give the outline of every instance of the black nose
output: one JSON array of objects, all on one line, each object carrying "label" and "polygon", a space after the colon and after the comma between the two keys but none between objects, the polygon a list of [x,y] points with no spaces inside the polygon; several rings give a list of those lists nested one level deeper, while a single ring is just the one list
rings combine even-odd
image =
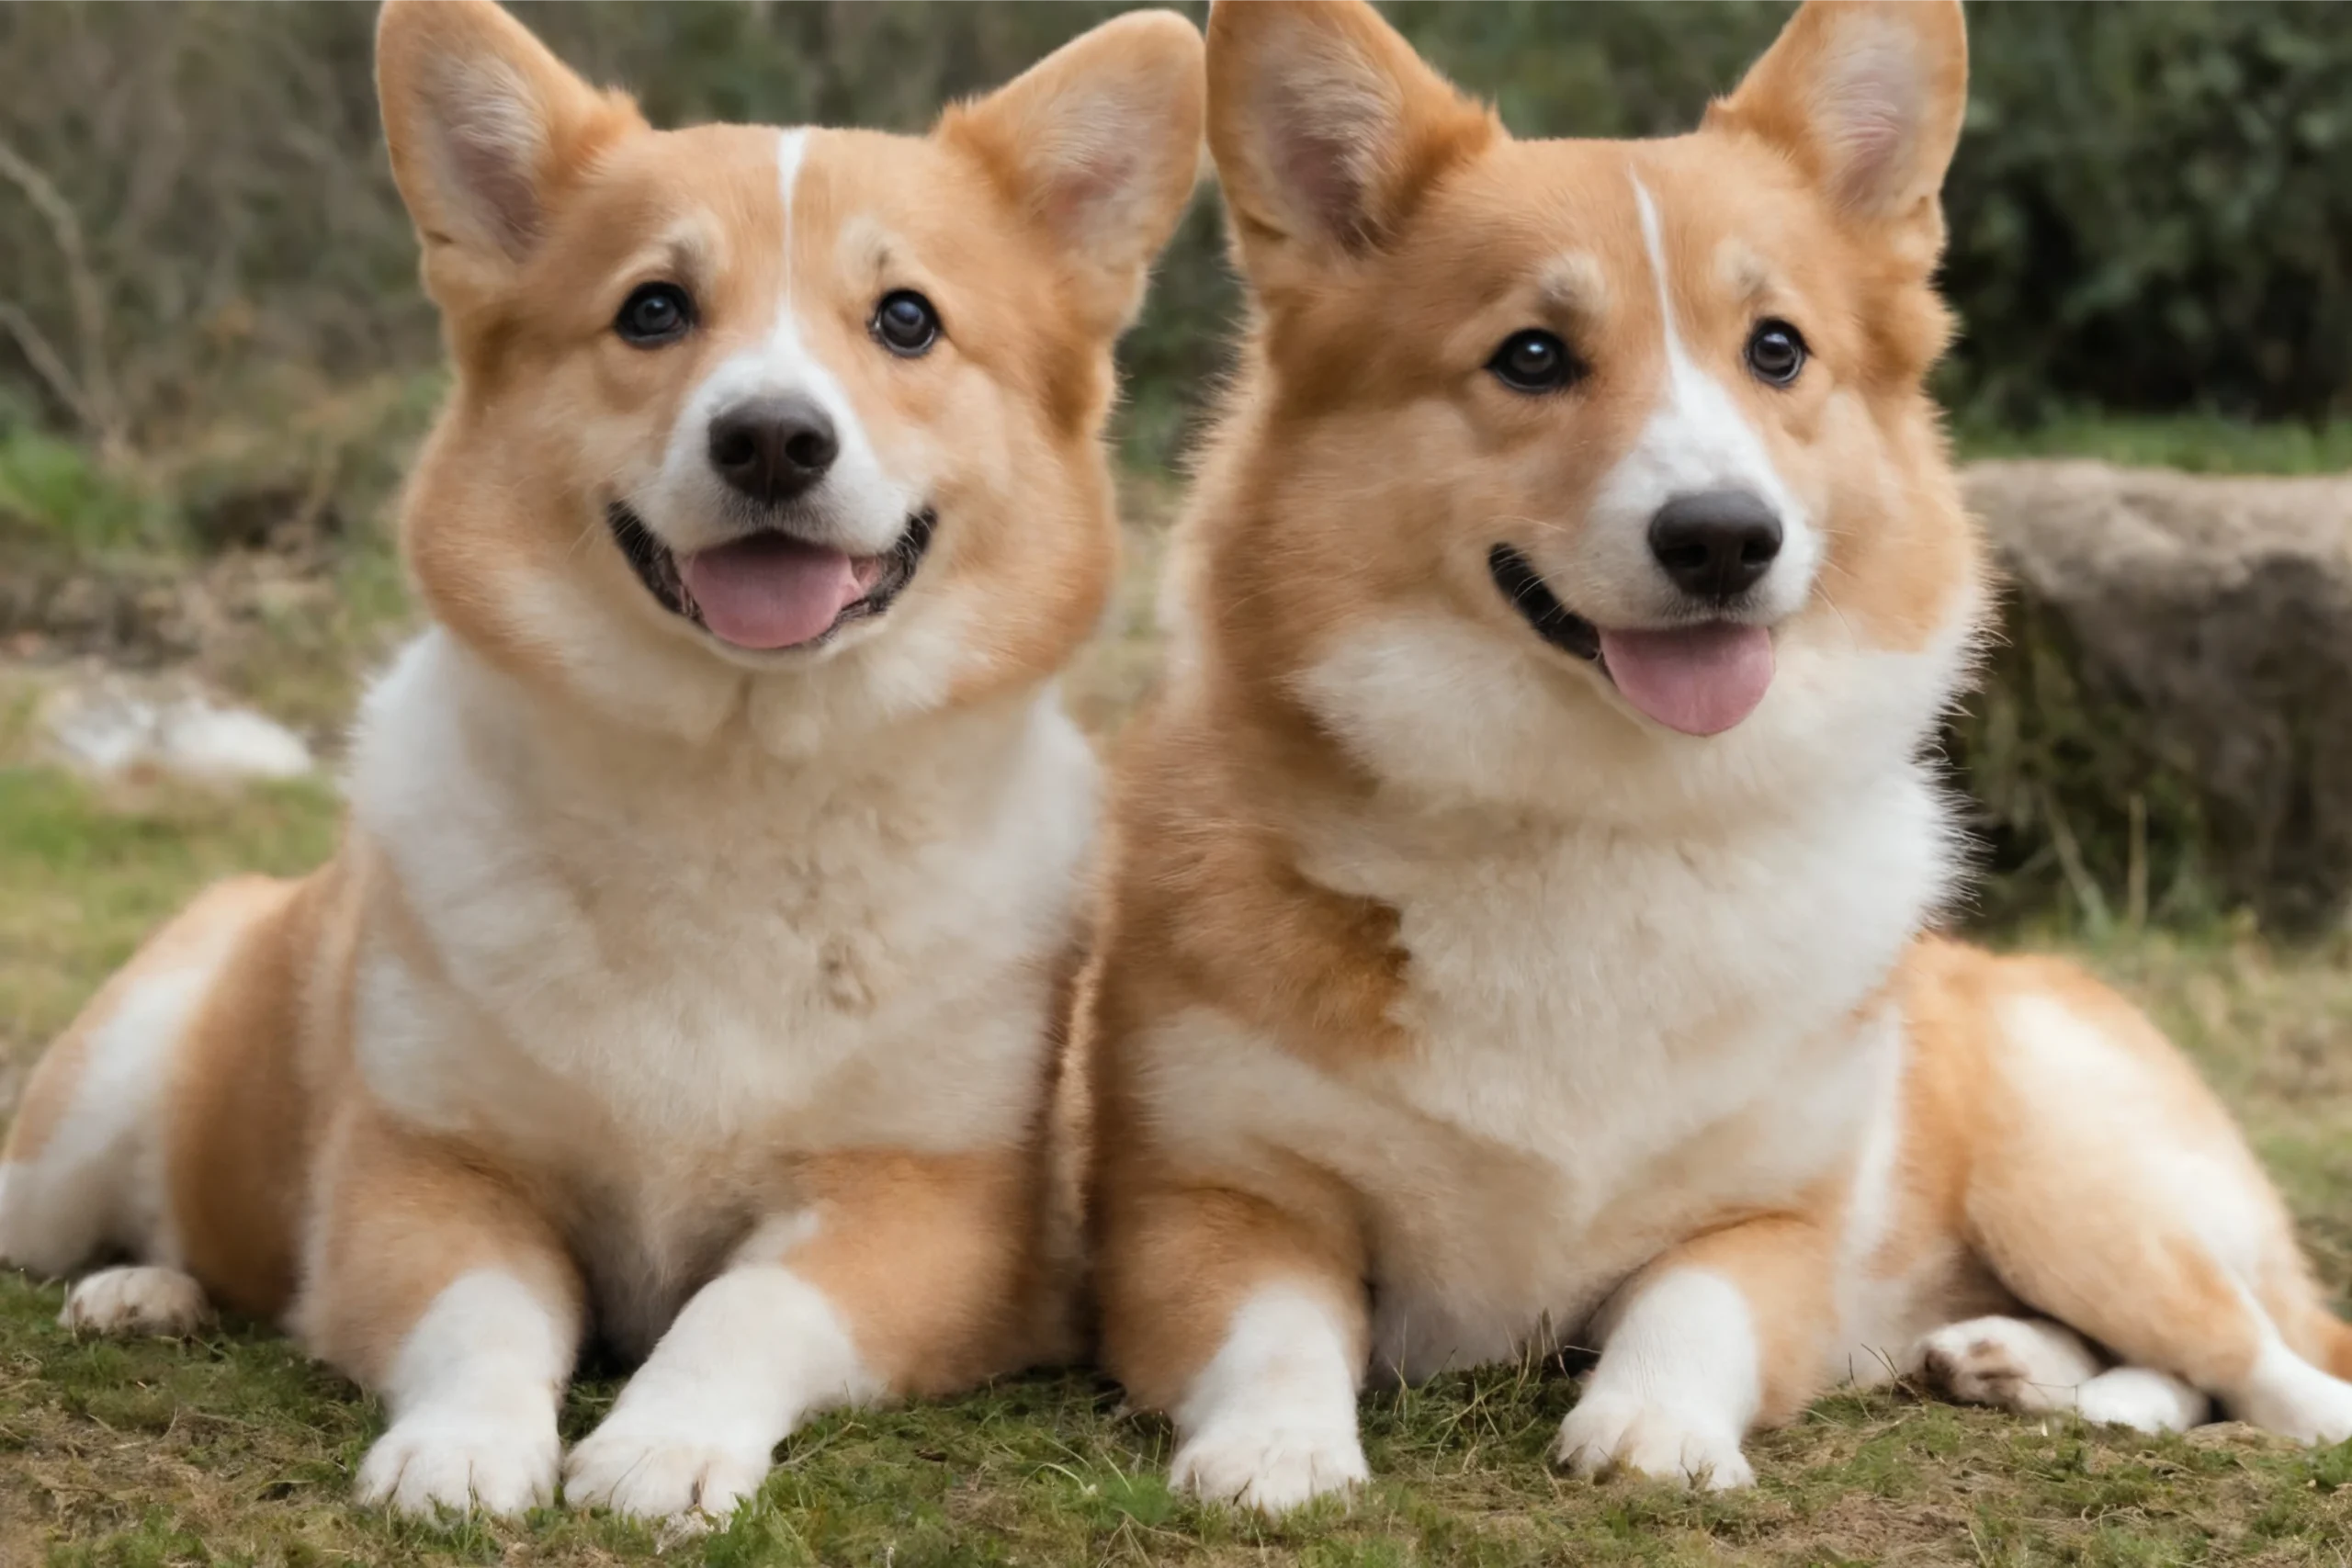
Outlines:
[{"label": "black nose", "polygon": [[713,467],[732,488],[763,505],[775,505],[797,498],[821,479],[839,454],[835,428],[826,412],[808,397],[798,394],[755,399],[735,405],[714,417],[708,430],[708,455]]},{"label": "black nose", "polygon": [[1670,580],[1687,594],[1715,601],[1729,601],[1763,578],[1781,549],[1783,531],[1778,516],[1762,499],[1747,491],[1723,490],[1679,496],[1668,502],[1655,515],[1647,534],[1652,552]]}]

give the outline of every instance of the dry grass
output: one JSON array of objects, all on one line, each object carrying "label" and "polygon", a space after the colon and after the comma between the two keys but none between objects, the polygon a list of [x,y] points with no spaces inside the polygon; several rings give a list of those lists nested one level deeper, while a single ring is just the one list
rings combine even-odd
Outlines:
[{"label": "dry grass", "polygon": [[[1112,1562],[1364,1564],[1561,1562],[2342,1564],[2352,1559],[2352,1448],[2310,1454],[2229,1427],[2163,1440],[1920,1403],[1903,1393],[1828,1398],[1794,1427],[1758,1440],[1758,1488],[1736,1498],[1695,1498],[1668,1488],[1572,1483],[1543,1463],[1544,1448],[1575,1393],[1556,1368],[1502,1368],[1364,1402],[1375,1485],[1351,1508],[1326,1507],[1276,1527],[1174,1499],[1160,1480],[1169,1444],[1164,1425],[1119,1415],[1114,1392],[1081,1375],[1023,1379],[943,1406],[834,1417],[792,1438],[763,1495],[722,1533],[685,1538],[551,1510],[515,1526],[399,1524],[345,1502],[356,1462],[381,1420],[377,1407],[261,1325],[233,1325],[189,1344],[77,1341],[54,1325],[61,1287],[0,1275],[0,1568],[39,1562],[81,1564],[473,1562]],[[22,761],[22,715],[0,701],[0,1107],[39,1047],[153,923],[205,881],[232,868],[298,870],[327,852],[338,806],[324,785],[211,796],[153,787],[105,793]],[[2345,943],[2285,952],[2242,930],[2122,933],[2082,956],[2157,1013],[2239,1110],[2291,1197],[2332,1286],[2352,1286],[2352,979]],[[1069,682],[1072,704],[1105,726],[1148,683],[1154,532],[1145,529],[1107,635]],[[321,667],[287,687],[266,661],[232,678],[269,703],[300,710],[350,687],[350,671]],[[565,1420],[575,1437],[607,1405],[616,1386],[608,1372],[576,1387]],[[283,645],[315,665],[322,649],[373,643],[294,626]],[[1156,515],[1167,491],[1146,486],[1130,505]]]}]

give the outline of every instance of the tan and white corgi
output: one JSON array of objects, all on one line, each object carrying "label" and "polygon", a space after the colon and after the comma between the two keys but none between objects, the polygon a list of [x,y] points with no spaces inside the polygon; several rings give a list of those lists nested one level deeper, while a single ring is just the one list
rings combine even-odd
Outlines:
[{"label": "tan and white corgi", "polygon": [[1938,191],[1963,116],[1966,44],[1957,4],[1809,5],[1696,134],[1653,141],[1521,141],[1437,76],[1367,5],[1218,4],[1209,22],[1209,136],[1257,311],[1244,362],[1184,518],[1171,684],[1122,760],[1114,820],[1119,848],[1091,1012],[1098,1120],[1094,1217],[1107,1361],[1136,1402],[1172,1414],[1183,1486],[1277,1510],[1364,1476],[1354,1404],[1360,1382],[1588,1344],[1600,1358],[1557,1443],[1564,1463],[1738,1485],[1747,1430],[1788,1418],[1830,1382],[1924,1371],[1962,1396],[2162,1427],[2199,1420],[2211,1395],[2245,1419],[2308,1439],[2352,1436],[2352,1336],[2324,1310],[2279,1199],[2193,1070],[2126,1004],[2065,965],[1992,956],[1920,934],[1955,878],[1956,830],[1923,749],[1966,674],[1988,601],[1987,569],[1921,380],[1949,333],[1930,280],[1943,238]]},{"label": "tan and white corgi", "polygon": [[1046,1118],[1097,807],[1096,764],[1052,684],[1104,606],[1117,541],[1102,427],[1114,390],[1111,351],[1197,177],[1204,86],[1197,29],[1167,12],[1109,22],[922,136],[730,126],[655,132],[624,96],[591,89],[490,1],[392,0],[379,23],[379,79],[392,161],[447,328],[457,382],[404,502],[403,547],[433,623],[369,694],[356,736],[345,846],[312,877],[217,887],[155,938],[52,1048],[30,1083],[0,1170],[0,1257],[54,1274],[113,1251],[132,1260],[74,1284],[64,1319],[93,1329],[184,1329],[212,1303],[286,1318],[311,1348],[387,1398],[390,1421],[357,1478],[363,1498],[514,1512],[554,1495],[560,1394],[585,1335],[649,1359],[564,1470],[567,1499],[644,1515],[726,1510],[761,1483],[775,1445],[810,1412],[844,1402],[953,1391],[1054,1350],[1060,1327],[1043,1201]]}]

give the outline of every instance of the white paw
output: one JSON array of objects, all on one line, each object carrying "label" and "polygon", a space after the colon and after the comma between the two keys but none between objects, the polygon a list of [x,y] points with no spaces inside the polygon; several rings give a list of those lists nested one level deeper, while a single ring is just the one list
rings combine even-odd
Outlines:
[{"label": "white paw", "polygon": [[1564,1420],[1555,1458],[1577,1475],[1592,1479],[1615,1470],[1652,1478],[1678,1481],[1713,1490],[1728,1490],[1752,1485],[1755,1474],[1741,1450],[1741,1431],[1710,1414],[1652,1404],[1633,1394],[1604,1391],[1589,1391]]},{"label": "white paw", "polygon": [[1234,1502],[1273,1516],[1292,1510],[1320,1495],[1345,1491],[1368,1479],[1368,1471],[1350,1405],[1345,1422],[1331,1423],[1293,1418],[1264,1421],[1227,1418],[1185,1438],[1170,1466],[1172,1484],[1206,1501]]},{"label": "white paw", "polygon": [[2330,1445],[2352,1438],[2352,1383],[2328,1374],[2274,1342],[2263,1350],[2245,1387],[2229,1399],[2233,1414],[2245,1422],[2307,1444]]},{"label": "white paw", "polygon": [[552,1502],[561,1445],[551,1414],[424,1407],[395,1422],[365,1456],[357,1477],[356,1497],[364,1506],[385,1505],[403,1515],[430,1518],[442,1509],[511,1517]]},{"label": "white paw", "polygon": [[2210,1415],[2210,1402],[2206,1396],[2174,1376],[2143,1367],[2119,1367],[2102,1373],[2082,1384],[2075,1393],[2077,1413],[2087,1422],[2125,1427],[2148,1433],[2187,1430],[2204,1422]]},{"label": "white paw", "polygon": [[1945,1325],[1927,1334],[1920,1342],[1921,1371],[1928,1382],[1955,1401],[2028,1412],[2074,1408],[2077,1388],[2098,1373],[2098,1363],[2076,1335],[2056,1325],[1993,1315]]},{"label": "white paw", "polygon": [[78,1332],[180,1337],[193,1332],[210,1318],[210,1308],[202,1286],[193,1276],[177,1269],[155,1265],[110,1268],[83,1278],[72,1289],[59,1320],[63,1326]]},{"label": "white paw", "polygon": [[565,1499],[572,1507],[603,1507],[638,1517],[666,1518],[695,1512],[723,1519],[758,1490],[771,1466],[772,1446],[752,1437],[731,1438],[712,1425],[636,1417],[618,1410],[573,1450],[565,1468]]}]

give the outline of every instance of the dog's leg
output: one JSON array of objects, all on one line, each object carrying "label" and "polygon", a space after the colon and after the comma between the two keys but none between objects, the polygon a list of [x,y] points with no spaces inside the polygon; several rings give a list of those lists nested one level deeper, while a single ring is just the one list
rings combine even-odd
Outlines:
[{"label": "dog's leg", "polygon": [[2022,1414],[2075,1409],[2079,1389],[2099,1374],[2103,1362],[2078,1334],[2062,1325],[2043,1319],[1992,1315],[1944,1325],[1923,1337],[1909,1360],[1930,1385],[1956,1402],[1991,1405]]},{"label": "dog's leg", "polygon": [[[284,908],[295,886],[251,876],[216,885],[150,939],[44,1055],[29,1080],[0,1160],[0,1259],[48,1276],[66,1274],[107,1252],[128,1254],[136,1266],[105,1270],[75,1284],[60,1320],[80,1331],[175,1335],[190,1331],[210,1315],[206,1291],[186,1269],[166,1157],[170,1118],[180,1111],[168,1093],[226,972],[233,968],[250,933]],[[293,1141],[300,1130],[270,1125],[248,1134]]]},{"label": "dog's leg", "polygon": [[392,1125],[366,1105],[352,1105],[330,1126],[320,1167],[322,1192],[311,1223],[305,1289],[295,1308],[295,1327],[312,1349],[385,1397],[390,1423],[361,1463],[358,1499],[428,1517],[443,1507],[510,1515],[552,1501],[559,1465],[558,1405],[582,1332],[582,1293],[574,1266],[547,1217],[516,1186],[436,1141]]},{"label": "dog's leg", "polygon": [[1036,1258],[1036,1168],[1024,1154],[941,1156],[862,1153],[810,1162],[797,1189],[807,1204],[760,1227],[720,1275],[690,1299],[598,1429],[577,1446],[567,1467],[566,1501],[649,1517],[699,1511],[722,1517],[759,1488],[776,1445],[813,1413],[889,1395],[948,1393],[1016,1367],[1039,1325],[1022,1321],[1036,1299],[1027,1276]]},{"label": "dog's leg", "polygon": [[1103,1253],[1099,1265],[1106,1359],[1136,1404],[1170,1412],[1179,1438],[1171,1475],[1176,1485],[1210,1500],[1233,1501],[1273,1515],[1356,1484],[1368,1475],[1358,1430],[1356,1399],[1368,1355],[1369,1325],[1361,1258],[1341,1195],[1302,1179],[1283,1205],[1231,1190],[1189,1188],[1110,1192],[1105,1201]]},{"label": "dog's leg", "polygon": [[[2015,964],[1992,972],[1990,1059],[1996,1074],[1966,1201],[1971,1239],[1995,1274],[2021,1300],[2106,1348],[2124,1367],[2215,1396],[2241,1419],[2306,1441],[2336,1442],[2352,1436],[2352,1336],[2324,1309],[2281,1202],[2228,1118],[2188,1065],[2134,1009],[2085,976],[2061,965]],[[2078,1405],[2094,1419],[2129,1419],[2133,1413],[2173,1425],[2189,1402],[2126,1382],[2105,1389],[2086,1382]]]},{"label": "dog's leg", "polygon": [[1755,1425],[1787,1419],[1817,1391],[1834,1314],[1830,1238],[1822,1224],[1810,1216],[1776,1214],[1710,1233],[1665,1254],[1621,1292],[1596,1325],[1601,1358],[1563,1427],[1555,1456],[1577,1473],[1592,1477],[1617,1469],[1720,1489],[1747,1485],[1754,1475],[1741,1450],[1744,1435]]},{"label": "dog's leg", "polygon": [[2075,1331],[2049,1320],[1994,1315],[1948,1324],[1924,1336],[1907,1360],[1929,1384],[1957,1402],[1993,1405],[2019,1413],[2074,1412],[2093,1422],[2125,1426],[2149,1432],[2185,1430],[2208,1419],[2211,1401],[2200,1392],[2174,1375],[2142,1366],[2105,1367],[2095,1350]]}]

